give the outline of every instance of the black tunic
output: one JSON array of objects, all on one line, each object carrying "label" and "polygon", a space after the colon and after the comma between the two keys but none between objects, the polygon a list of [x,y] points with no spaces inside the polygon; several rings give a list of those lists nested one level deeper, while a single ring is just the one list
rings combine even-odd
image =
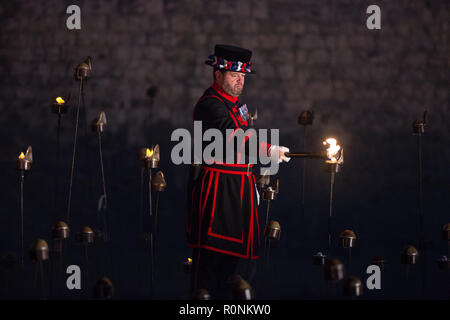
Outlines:
[{"label": "black tunic", "polygon": [[[252,164],[236,164],[216,163],[209,165],[203,163],[196,179],[191,181],[188,187],[188,203],[186,225],[186,230],[189,246],[193,248],[202,248],[243,258],[254,259],[258,258],[258,251],[260,243],[260,230],[257,207],[257,192],[255,184],[255,177],[252,172]],[[243,106],[237,99],[226,94],[215,82],[212,87],[208,88],[196,104],[193,114],[194,121],[202,121],[202,129],[216,128],[225,133],[225,129],[235,129],[240,128],[245,131],[249,128],[248,123],[241,118],[238,108]],[[240,146],[236,144],[235,154],[239,157],[239,155],[249,150],[246,143]],[[266,151],[270,145],[265,142],[258,142],[258,152],[262,148]],[[224,133],[223,142],[227,141]]]}]

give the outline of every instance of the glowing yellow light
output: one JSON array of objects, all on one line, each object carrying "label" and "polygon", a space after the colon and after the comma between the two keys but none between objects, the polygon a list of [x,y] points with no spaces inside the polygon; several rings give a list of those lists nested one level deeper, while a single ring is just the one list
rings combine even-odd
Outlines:
[{"label": "glowing yellow light", "polygon": [[146,158],[148,158],[152,156],[153,154],[153,150],[151,150],[147,148],[146,151]]},{"label": "glowing yellow light", "polygon": [[24,153],[22,151],[19,156],[19,159],[24,159],[25,157]]},{"label": "glowing yellow light", "polygon": [[64,104],[65,102],[61,97],[57,97],[56,100],[57,103],[60,104]]},{"label": "glowing yellow light", "polygon": [[192,259],[190,258],[188,258],[188,263],[192,263]]},{"label": "glowing yellow light", "polygon": [[322,143],[325,145],[329,144],[329,148],[325,149],[327,150],[327,156],[331,161],[336,162],[337,160],[335,156],[336,156],[341,148],[339,144],[338,146],[337,143],[336,139],[332,138],[328,138]]}]

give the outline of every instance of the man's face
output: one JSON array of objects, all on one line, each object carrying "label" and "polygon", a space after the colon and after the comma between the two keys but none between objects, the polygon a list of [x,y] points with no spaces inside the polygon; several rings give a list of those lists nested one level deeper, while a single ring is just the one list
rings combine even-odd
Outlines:
[{"label": "man's face", "polygon": [[232,96],[237,97],[242,93],[245,80],[245,74],[243,73],[230,71],[226,71],[223,73],[219,71],[216,71],[216,80],[219,85],[223,88],[226,93]]}]

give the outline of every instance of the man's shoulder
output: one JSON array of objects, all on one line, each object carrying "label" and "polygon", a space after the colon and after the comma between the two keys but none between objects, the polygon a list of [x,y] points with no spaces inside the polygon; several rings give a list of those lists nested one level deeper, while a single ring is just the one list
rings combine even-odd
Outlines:
[{"label": "man's shoulder", "polygon": [[221,106],[226,107],[226,103],[212,88],[208,88],[204,93],[198,100],[196,105],[196,109],[199,108],[206,108],[214,106],[215,107]]},{"label": "man's shoulder", "polygon": [[199,98],[198,103],[200,103],[205,101],[212,102],[220,102],[224,103],[224,101],[216,91],[210,87],[203,93],[203,95]]},{"label": "man's shoulder", "polygon": [[211,117],[211,116],[224,115],[228,113],[228,109],[226,104],[220,96],[212,94],[204,94],[198,101],[194,109],[194,119],[199,120]]}]

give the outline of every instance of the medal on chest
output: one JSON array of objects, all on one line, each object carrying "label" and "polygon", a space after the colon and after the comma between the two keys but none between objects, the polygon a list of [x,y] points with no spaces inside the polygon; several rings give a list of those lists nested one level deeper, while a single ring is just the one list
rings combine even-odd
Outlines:
[{"label": "medal on chest", "polygon": [[[247,125],[247,120],[250,119],[250,114],[249,116],[248,110],[246,104],[245,104],[238,108],[236,105],[233,109],[233,111],[237,117],[241,125],[243,124]],[[239,113],[239,114],[236,113],[240,112]]]}]

